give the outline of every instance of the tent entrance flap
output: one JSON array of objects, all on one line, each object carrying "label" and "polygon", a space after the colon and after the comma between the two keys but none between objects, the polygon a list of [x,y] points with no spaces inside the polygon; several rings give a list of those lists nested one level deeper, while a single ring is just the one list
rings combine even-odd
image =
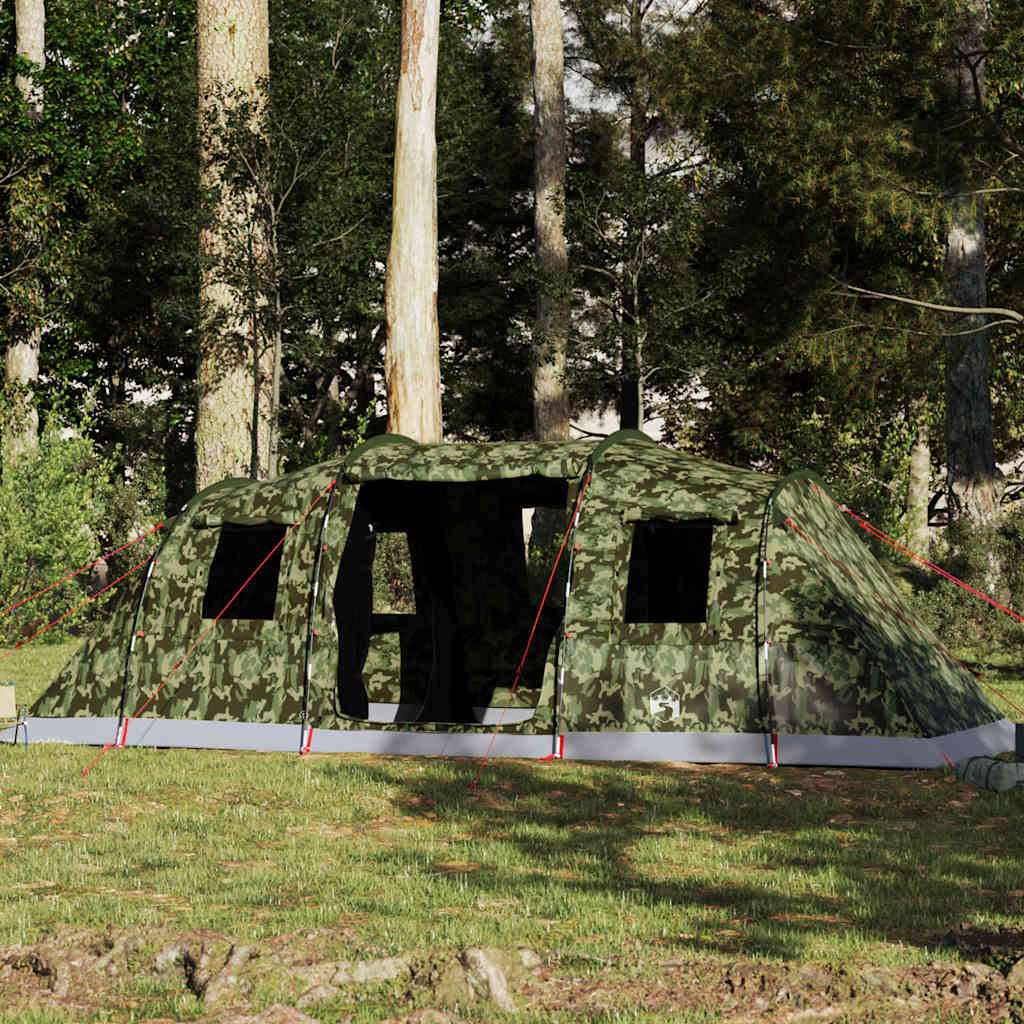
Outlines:
[{"label": "tent entrance flap", "polygon": [[549,599],[514,694],[508,693],[532,626],[535,607],[531,600],[522,510],[539,507],[565,509],[569,490],[567,480],[533,476],[474,482],[372,481],[360,486],[334,590],[334,610],[340,643],[336,699],[339,715],[372,721],[478,723],[491,722],[490,708],[512,701],[517,721],[529,716],[538,701],[547,662],[565,609]]}]

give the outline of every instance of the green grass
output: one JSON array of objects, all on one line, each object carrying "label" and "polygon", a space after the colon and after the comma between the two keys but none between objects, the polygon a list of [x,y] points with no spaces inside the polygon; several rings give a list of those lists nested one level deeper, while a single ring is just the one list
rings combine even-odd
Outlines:
[{"label": "green grass", "polygon": [[77,638],[60,643],[50,644],[40,640],[6,654],[0,653],[0,680],[14,680],[17,703],[31,705],[39,697],[72,655],[82,641]]},{"label": "green grass", "polygon": [[[951,773],[718,766],[491,762],[477,791],[468,789],[478,765],[456,760],[131,749],[110,751],[83,777],[97,750],[47,744],[0,748],[0,945],[35,942],[45,930],[139,927],[157,934],[203,928],[242,941],[328,930],[339,944],[322,956],[350,959],[478,945],[532,946],[578,977],[608,967],[624,973],[652,958],[891,964],[915,964],[958,955],[940,944],[947,931],[965,922],[980,934],[1024,933],[1024,834],[1019,827],[1024,793],[996,794],[960,785]],[[73,650],[71,644],[17,652],[2,675],[18,679],[20,701],[37,696]],[[152,992],[134,991],[154,1016],[181,1019],[199,1008],[154,980]],[[403,1005],[398,993],[338,1005],[338,1017],[370,1022]],[[1001,689],[1024,700],[1019,670],[1010,660],[993,667]],[[606,1020],[663,1020],[624,1010]],[[672,1020],[716,1020],[712,1009]]]},{"label": "green grass", "polygon": [[991,702],[1009,718],[1014,721],[1024,722],[1024,644],[1013,650],[984,650],[974,647],[955,652],[979,677],[979,684]]},{"label": "green grass", "polygon": [[488,765],[482,790],[468,790],[476,765],[465,761],[350,756],[301,758],[289,755],[129,749],[110,752],[83,778],[94,750],[41,745],[0,750],[0,878],[0,945],[31,940],[42,930],[62,925],[209,928],[247,939],[348,922],[359,935],[359,954],[375,957],[422,947],[520,943],[598,958],[615,957],[634,944],[663,951],[796,959],[917,962],[944,931],[964,920],[989,930],[1019,925],[1024,904],[1024,836],[1016,826],[1022,798],[965,788],[947,773],[503,762]]},{"label": "green grass", "polygon": [[666,765],[495,762],[487,767],[481,789],[469,791],[476,764],[451,760],[126,749],[106,754],[87,777],[80,774],[95,750],[44,745],[0,750],[0,946],[37,941],[43,930],[139,927],[156,932],[207,929],[243,942],[332,928],[339,944],[325,958],[354,959],[477,945],[530,945],[578,976],[606,964],[621,972],[656,957],[914,964],[934,960],[942,935],[963,922],[987,934],[1021,928],[1024,911],[1024,836],[1018,826],[1024,793],[993,794],[961,786],[949,773]]}]

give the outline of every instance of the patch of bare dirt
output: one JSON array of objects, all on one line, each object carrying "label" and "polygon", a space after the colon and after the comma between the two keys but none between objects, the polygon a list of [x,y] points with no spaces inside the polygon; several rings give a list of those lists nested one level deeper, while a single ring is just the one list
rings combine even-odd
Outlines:
[{"label": "patch of bare dirt", "polygon": [[1024,950],[1020,935],[976,933],[964,926],[948,942],[966,955],[974,951],[996,955],[999,966],[973,961],[934,960],[926,965],[895,967],[760,963],[746,960],[646,959],[642,949],[609,960],[573,953],[541,955],[527,949],[466,948],[455,953],[345,958],[345,951],[357,949],[357,936],[347,927],[243,943],[210,931],[150,933],[112,928],[103,933],[69,930],[47,935],[34,944],[0,950],[0,1005],[9,1013],[44,1010],[71,1021],[98,1019],[164,1022],[186,1019],[236,1024],[306,1024],[322,1011],[344,1021],[329,1008],[367,986],[386,986],[392,1022],[435,1024],[491,1020],[494,1012],[525,1010],[582,1021],[622,1009],[641,1008],[670,1022],[685,1010],[711,1010],[727,1023],[863,1021],[885,1024],[921,1018],[1024,1023]]},{"label": "patch of bare dirt", "polygon": [[963,922],[946,931],[939,939],[938,945],[956,949],[963,958],[985,962],[1008,970],[1013,963],[1024,956],[1024,928],[1015,928],[1000,925],[997,929],[981,928],[968,922]]},{"label": "patch of bare dirt", "polygon": [[548,1009],[571,1013],[584,1020],[597,1010],[610,1011],[631,1004],[669,1019],[683,1010],[716,1012],[727,1024],[752,1024],[756,1022],[867,1021],[883,1024],[929,1019],[968,1019],[980,1022],[1024,1022],[1024,969],[1006,974],[985,964],[937,961],[921,966],[841,967],[817,964],[770,964],[744,960],[726,964],[699,960],[665,960],[649,963],[607,965],[574,978],[565,978],[564,970],[551,972],[541,987],[525,994]]}]

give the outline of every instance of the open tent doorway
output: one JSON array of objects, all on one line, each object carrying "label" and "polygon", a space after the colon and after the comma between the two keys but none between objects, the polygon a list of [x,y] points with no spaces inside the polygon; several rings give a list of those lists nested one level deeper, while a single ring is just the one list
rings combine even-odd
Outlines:
[{"label": "open tent doorway", "polygon": [[[339,637],[337,712],[344,716],[378,722],[492,723],[513,696],[509,693],[537,611],[531,592],[523,527],[523,509],[550,508],[567,511],[568,480],[535,475],[477,482],[375,481],[361,484],[334,589],[334,611]],[[504,722],[526,721],[537,705],[550,655],[557,654],[556,639],[564,612],[562,594],[549,595]]]}]

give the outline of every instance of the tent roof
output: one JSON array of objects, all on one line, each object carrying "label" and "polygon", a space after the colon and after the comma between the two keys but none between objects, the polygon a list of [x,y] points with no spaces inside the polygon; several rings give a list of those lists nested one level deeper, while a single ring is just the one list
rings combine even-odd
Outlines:
[{"label": "tent roof", "polygon": [[344,478],[353,482],[364,482],[384,479],[433,482],[466,482],[538,475],[551,478],[575,478],[581,475],[598,441],[541,442],[494,442],[424,445],[396,435],[385,435],[371,440],[354,451],[345,462]]},{"label": "tent roof", "polygon": [[604,478],[621,479],[635,498],[643,497],[645,503],[679,507],[679,493],[699,494],[708,504],[736,510],[753,502],[760,508],[778,481],[774,477],[713,462],[668,449],[637,431],[622,430],[606,438],[558,442],[542,441],[489,442],[424,445],[397,435],[375,437],[355,450],[344,463],[343,478],[354,483],[385,479],[436,482],[467,482],[513,478],[532,475],[573,480],[581,477],[590,462]]}]

